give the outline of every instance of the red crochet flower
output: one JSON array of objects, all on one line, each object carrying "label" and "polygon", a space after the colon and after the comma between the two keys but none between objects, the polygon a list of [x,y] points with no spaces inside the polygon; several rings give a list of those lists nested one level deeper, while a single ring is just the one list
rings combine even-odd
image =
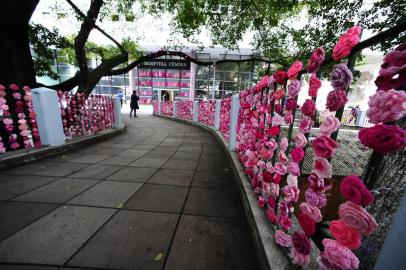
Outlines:
[{"label": "red crochet flower", "polygon": [[306,235],[308,235],[309,236],[314,234],[315,232],[315,221],[305,213],[302,212],[297,215],[297,217],[298,221]]},{"label": "red crochet flower", "polygon": [[270,129],[269,127],[268,134],[272,136],[276,136],[280,134],[280,130],[279,126],[272,126]]},{"label": "red crochet flower", "polygon": [[337,111],[344,106],[347,102],[348,101],[345,90],[340,89],[336,89],[328,93],[327,99],[326,108],[330,110],[331,111]]},{"label": "red crochet flower", "polygon": [[312,147],[314,152],[316,156],[326,158],[332,158],[334,152],[338,145],[337,144],[334,140],[327,136],[322,135],[318,137],[312,141]]},{"label": "red crochet flower", "polygon": [[325,57],[325,51],[323,47],[318,47],[320,48],[315,49],[311,56],[311,57],[307,66],[307,71],[310,73],[315,73],[317,72],[324,61]]},{"label": "red crochet flower", "polygon": [[320,89],[321,85],[321,81],[317,78],[315,74],[313,74],[310,76],[309,83],[309,90],[308,92],[309,96],[313,97],[317,97],[318,90]]},{"label": "red crochet flower", "polygon": [[385,56],[384,61],[379,72],[379,75],[376,80],[375,83],[378,87],[379,90],[384,90],[386,91],[392,89],[397,89],[401,86],[406,84],[406,43],[402,43],[404,44],[399,45],[396,49],[390,52]]},{"label": "red crochet flower", "polygon": [[362,144],[370,148],[382,153],[386,153],[393,152],[401,150],[405,147],[406,143],[406,131],[399,127],[395,125],[389,125],[381,124],[373,127],[368,128],[364,128],[360,130],[358,136]]},{"label": "red crochet flower", "polygon": [[278,84],[282,84],[282,85],[286,83],[287,77],[288,77],[286,72],[282,70],[277,70],[279,71],[276,71],[273,75],[274,78],[276,83]]},{"label": "red crochet flower", "polygon": [[273,98],[276,100],[278,100],[285,96],[285,93],[283,88],[280,88],[276,90],[273,94]]},{"label": "red crochet flower", "polygon": [[274,110],[276,113],[280,114],[282,111],[282,105],[280,104],[276,104]]},{"label": "red crochet flower", "polygon": [[291,157],[293,161],[297,163],[301,161],[304,157],[305,154],[302,148],[299,147],[295,147],[291,152]]},{"label": "red crochet flower", "polygon": [[287,71],[287,75],[290,80],[292,80],[296,79],[298,75],[301,70],[303,65],[301,61],[297,60],[296,60]]},{"label": "red crochet flower", "polygon": [[297,232],[297,231],[293,233],[292,241],[293,247],[300,253],[304,255],[306,255],[310,254],[311,249],[311,245],[309,240],[307,236],[303,233]]},{"label": "red crochet flower", "polygon": [[333,52],[332,56],[334,60],[339,60],[343,58],[348,56],[350,54],[351,50],[355,45],[359,43],[360,39],[361,27],[359,26],[355,26],[350,28],[349,28],[346,33],[343,34],[339,39],[333,50]]},{"label": "red crochet flower", "polygon": [[358,176],[354,175],[352,175],[345,177],[342,181],[340,186],[340,190],[344,197],[346,199],[353,202],[353,203],[364,206],[371,205],[374,200],[374,198],[372,194],[366,187],[362,181]]},{"label": "red crochet flower", "polygon": [[331,233],[336,240],[341,244],[351,249],[358,249],[361,245],[361,237],[359,233],[359,232],[354,229],[349,227],[341,220],[335,220],[330,223],[330,227],[329,228]]},{"label": "red crochet flower", "polygon": [[304,103],[301,108],[303,115],[308,116],[313,116],[314,113],[316,108],[316,105],[313,100],[309,99],[306,99]]},{"label": "red crochet flower", "polygon": [[290,97],[291,98],[287,99],[285,106],[286,110],[293,110],[298,108],[299,106],[294,98]]}]

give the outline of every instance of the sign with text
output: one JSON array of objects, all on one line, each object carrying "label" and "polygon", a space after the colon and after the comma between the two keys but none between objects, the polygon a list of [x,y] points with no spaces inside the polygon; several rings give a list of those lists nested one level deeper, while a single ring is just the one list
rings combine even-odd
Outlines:
[{"label": "sign with text", "polygon": [[167,59],[153,59],[155,60],[145,61],[138,67],[143,68],[164,69],[175,69],[186,70],[190,70],[190,62],[185,60]]}]

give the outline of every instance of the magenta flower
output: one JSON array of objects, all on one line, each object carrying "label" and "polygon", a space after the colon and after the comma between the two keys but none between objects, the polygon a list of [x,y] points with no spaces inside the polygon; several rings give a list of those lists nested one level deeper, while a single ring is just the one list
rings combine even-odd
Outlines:
[{"label": "magenta flower", "polygon": [[368,104],[369,108],[367,115],[372,123],[378,124],[379,123],[396,121],[404,116],[406,112],[406,93],[403,91],[398,91],[393,89],[388,91],[378,90],[374,95],[370,97]]},{"label": "magenta flower", "polygon": [[332,55],[334,60],[340,60],[348,56],[355,45],[359,43],[360,39],[360,36],[362,28],[359,26],[355,26],[350,28],[349,28],[346,33],[345,33],[340,37],[333,50],[333,55]]},{"label": "magenta flower", "polygon": [[358,136],[362,144],[370,148],[382,153],[386,153],[393,152],[401,150],[405,147],[406,143],[406,131],[398,126],[394,125],[388,125],[380,124],[373,127],[368,128],[364,128],[359,131]]},{"label": "magenta flower", "polygon": [[335,240],[329,239],[325,239],[322,241],[324,248],[324,252],[321,253],[320,256],[328,261],[332,265],[341,269],[353,270],[358,269],[359,265],[359,260],[350,249],[342,245]]},{"label": "magenta flower", "polygon": [[290,80],[292,80],[296,79],[298,75],[301,70],[303,65],[301,61],[297,60],[296,60],[287,71],[287,75]]},{"label": "magenta flower", "polygon": [[309,62],[307,66],[307,71],[310,73],[315,73],[317,72],[324,61],[325,57],[325,51],[323,47],[318,47],[320,48],[315,49],[310,58]]}]

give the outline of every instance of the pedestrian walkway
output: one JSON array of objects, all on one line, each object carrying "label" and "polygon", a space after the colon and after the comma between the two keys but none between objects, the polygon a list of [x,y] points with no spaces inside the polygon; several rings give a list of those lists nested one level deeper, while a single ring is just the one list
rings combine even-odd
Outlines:
[{"label": "pedestrian walkway", "polygon": [[224,155],[214,137],[205,130],[180,123],[151,116],[143,115],[135,119],[124,118],[127,124],[127,132],[117,137],[73,152],[17,167],[0,173],[0,269],[36,270],[77,269],[126,269],[147,270],[162,269],[197,270],[202,269],[219,270],[257,269],[256,259],[235,182],[231,174]]}]

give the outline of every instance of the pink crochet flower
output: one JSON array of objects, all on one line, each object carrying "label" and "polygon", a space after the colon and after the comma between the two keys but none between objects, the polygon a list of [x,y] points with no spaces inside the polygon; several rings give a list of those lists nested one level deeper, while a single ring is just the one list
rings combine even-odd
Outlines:
[{"label": "pink crochet flower", "polygon": [[338,145],[337,144],[334,140],[327,136],[323,135],[318,137],[312,141],[312,147],[314,152],[316,156],[324,158],[332,158],[334,152]]},{"label": "pink crochet flower", "polygon": [[284,116],[284,121],[286,124],[290,124],[293,123],[293,115],[291,111],[287,111]]},{"label": "pink crochet flower", "polygon": [[327,99],[326,108],[330,110],[331,111],[337,111],[344,106],[347,102],[348,101],[345,90],[340,89],[336,89],[328,93]]},{"label": "pink crochet flower", "polygon": [[282,70],[279,70],[275,72],[272,76],[277,84],[279,84],[283,85],[285,82],[288,76],[286,72]]},{"label": "pink crochet flower", "polygon": [[284,196],[284,200],[288,202],[297,202],[297,201],[299,197],[300,190],[295,186],[286,186],[282,189]]},{"label": "pink crochet flower", "polygon": [[292,248],[290,254],[292,258],[294,263],[299,265],[304,266],[308,265],[310,261],[310,256],[299,253],[296,249]]},{"label": "pink crochet flower", "polygon": [[339,216],[342,221],[348,226],[357,230],[361,234],[365,236],[369,236],[377,229],[378,225],[375,220],[373,216],[372,216],[361,206],[354,203],[350,201],[348,201],[340,205],[339,210]]},{"label": "pink crochet flower", "polygon": [[328,160],[324,158],[318,157],[316,156],[314,159],[313,165],[313,169],[312,173],[316,174],[319,178],[331,178],[332,176],[332,169],[330,164]]},{"label": "pink crochet flower", "polygon": [[290,186],[296,186],[297,188],[298,184],[298,180],[297,179],[298,177],[291,174],[288,174],[287,179],[287,184]]},{"label": "pink crochet flower", "polygon": [[334,89],[347,89],[351,83],[353,76],[351,71],[347,66],[346,64],[337,64],[339,65],[335,65],[333,69],[330,77],[331,83]]},{"label": "pink crochet flower", "polygon": [[324,247],[324,251],[320,255],[324,258],[330,263],[340,269],[353,270],[358,269],[359,265],[359,261],[358,259],[349,248],[345,247],[335,240],[329,239],[324,239],[322,242]]},{"label": "pink crochet flower", "polygon": [[378,89],[383,90],[396,89],[401,86],[406,84],[406,43],[402,43],[404,44],[399,45],[396,49],[387,54],[384,59],[384,63],[381,65],[381,69],[379,75],[374,83],[378,86]]},{"label": "pink crochet flower", "polygon": [[298,163],[294,162],[293,162],[289,163],[289,164],[287,168],[287,171],[291,174],[295,176],[299,176],[300,174],[300,169]]},{"label": "pink crochet flower", "polygon": [[375,95],[371,96],[368,103],[369,107],[367,114],[369,118],[370,122],[377,124],[378,123],[388,122],[395,121],[403,117],[406,112],[406,93],[403,91],[390,90],[388,91],[378,90]]},{"label": "pink crochet flower", "polygon": [[307,140],[304,134],[300,133],[297,133],[294,137],[294,139],[293,137],[296,146],[302,148],[307,144]]},{"label": "pink crochet flower", "polygon": [[354,26],[347,30],[347,32],[342,35],[339,39],[333,50],[333,54],[332,56],[334,60],[341,60],[341,59],[346,57],[350,54],[351,50],[355,45],[359,43],[360,39],[360,35],[362,28],[359,26]]},{"label": "pink crochet flower", "polygon": [[340,127],[340,123],[339,119],[334,116],[327,116],[324,120],[320,126],[320,133],[323,135],[328,135],[328,136],[336,131]]},{"label": "pink crochet flower", "polygon": [[303,133],[309,133],[314,123],[314,121],[309,117],[305,117],[307,116],[303,117],[299,123],[299,131]]},{"label": "pink crochet flower", "polygon": [[327,189],[327,185],[326,187],[325,184],[324,179],[317,176],[317,175],[313,173],[311,174],[310,174],[308,178],[309,186],[312,190],[312,191],[317,192],[321,192]]},{"label": "pink crochet flower", "polygon": [[19,86],[15,84],[11,84],[10,83],[9,88],[14,91],[18,91],[19,90]]},{"label": "pink crochet flower", "polygon": [[268,208],[267,212],[267,216],[268,220],[272,222],[273,224],[277,224],[277,222],[278,222],[273,208]]},{"label": "pink crochet flower", "polygon": [[354,175],[349,175],[351,176],[346,176],[342,181],[340,186],[340,190],[344,198],[354,203],[359,205],[366,206],[372,204],[374,200],[374,198],[372,194],[366,187],[362,181],[358,176]]},{"label": "pink crochet flower", "polygon": [[308,116],[313,116],[314,113],[316,109],[316,105],[314,101],[310,99],[306,99],[301,108],[303,115]]},{"label": "pink crochet flower", "polygon": [[306,234],[296,231],[295,231],[292,238],[292,243],[295,250],[300,253],[304,255],[309,255],[311,250],[311,245],[309,240]]},{"label": "pink crochet flower", "polygon": [[281,139],[280,144],[280,150],[284,152],[287,150],[288,144],[288,139],[285,137]]},{"label": "pink crochet flower", "polygon": [[279,216],[278,222],[281,227],[285,230],[286,230],[290,229],[291,225],[291,220],[288,215],[284,214],[283,214]]},{"label": "pink crochet flower", "polygon": [[303,203],[301,203],[299,207],[300,207],[301,212],[305,213],[307,215],[311,218],[316,222],[320,222],[322,219],[322,217],[320,209],[313,205],[312,205],[305,202]]},{"label": "pink crochet flower", "polygon": [[292,98],[287,99],[285,106],[286,110],[293,110],[298,108],[299,106],[294,98],[290,97]]},{"label": "pink crochet flower", "polygon": [[275,173],[276,173],[280,175],[285,175],[287,173],[287,169],[285,165],[283,163],[279,162],[277,162],[274,166]]},{"label": "pink crochet flower", "polygon": [[312,97],[317,97],[318,91],[320,89],[321,85],[321,81],[317,78],[315,74],[312,74],[309,79],[309,88],[308,95]]},{"label": "pink crochet flower", "polygon": [[275,233],[275,240],[280,246],[287,247],[291,247],[292,245],[292,241],[291,236],[287,234],[281,230],[277,230]]},{"label": "pink crochet flower", "polygon": [[324,61],[325,57],[325,51],[323,47],[318,47],[320,48],[315,49],[311,56],[307,66],[307,69],[308,73],[315,73],[317,72]]},{"label": "pink crochet flower", "polygon": [[318,208],[322,208],[326,205],[327,199],[324,193],[320,192],[316,192],[311,190],[312,189],[308,189],[305,193],[305,198],[306,202]]},{"label": "pink crochet flower", "polygon": [[295,147],[291,152],[290,154],[293,161],[295,162],[299,162],[303,159],[305,154],[302,148],[299,147]]},{"label": "pink crochet flower", "polygon": [[288,87],[288,92],[289,96],[293,97],[297,96],[301,88],[301,82],[298,80],[296,79],[291,81]]},{"label": "pink crochet flower", "polygon": [[297,78],[298,74],[301,70],[303,65],[301,61],[297,60],[296,60],[287,71],[287,75],[290,80],[293,80]]},{"label": "pink crochet flower", "polygon": [[401,150],[405,147],[406,143],[406,131],[399,127],[395,125],[390,125],[380,124],[373,127],[361,129],[358,134],[361,143],[367,147],[368,147],[382,153],[386,153],[393,152]]}]

